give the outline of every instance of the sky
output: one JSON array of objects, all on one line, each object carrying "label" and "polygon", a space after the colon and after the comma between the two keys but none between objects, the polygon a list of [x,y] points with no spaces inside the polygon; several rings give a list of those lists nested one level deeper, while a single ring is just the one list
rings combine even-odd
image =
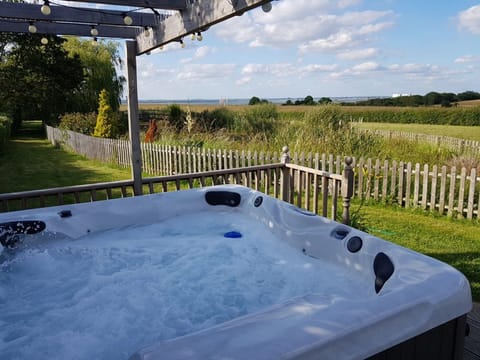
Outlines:
[{"label": "sky", "polygon": [[186,37],[183,50],[177,42],[137,58],[139,96],[140,100],[157,99],[188,99],[249,98],[253,96],[264,98],[303,98],[308,95],[315,97],[376,96],[390,96],[394,94],[425,94],[431,91],[460,93],[467,90],[480,91],[480,1],[457,0],[280,0],[272,3],[272,10],[267,14],[259,8],[211,27],[203,36],[202,42]]}]

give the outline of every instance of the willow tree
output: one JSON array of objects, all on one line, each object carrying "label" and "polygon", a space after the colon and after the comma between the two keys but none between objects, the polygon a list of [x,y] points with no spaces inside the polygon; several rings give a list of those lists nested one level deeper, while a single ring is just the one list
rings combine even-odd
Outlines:
[{"label": "willow tree", "polygon": [[79,56],[83,69],[84,80],[73,98],[72,111],[77,112],[86,113],[96,111],[98,107],[98,100],[101,92],[104,88],[108,94],[108,102],[113,111],[118,111],[123,90],[123,86],[126,80],[123,76],[118,75],[117,71],[121,68],[122,64],[118,49],[118,42],[99,40],[98,42],[90,40],[85,40],[75,37],[67,37],[64,47],[72,57]]}]

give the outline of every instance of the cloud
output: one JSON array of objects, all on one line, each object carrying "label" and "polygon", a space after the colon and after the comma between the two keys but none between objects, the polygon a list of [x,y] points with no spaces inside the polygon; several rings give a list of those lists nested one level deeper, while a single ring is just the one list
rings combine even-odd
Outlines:
[{"label": "cloud", "polygon": [[458,16],[458,20],[460,28],[470,32],[474,34],[480,34],[480,5],[476,5],[464,11],[460,12]]},{"label": "cloud", "polygon": [[480,56],[466,55],[455,59],[454,62],[455,63],[460,64],[465,63],[469,63],[480,62]]},{"label": "cloud", "polygon": [[236,84],[240,86],[245,85],[251,82],[252,81],[252,77],[248,76],[246,76],[236,81]]},{"label": "cloud", "polygon": [[251,64],[253,63],[245,65],[240,73],[246,77],[259,76],[270,76],[275,78],[296,77],[304,77],[311,76],[316,74],[329,72],[333,71],[337,68],[337,64],[311,64],[303,66],[299,66],[289,63],[267,64]]},{"label": "cloud", "polygon": [[206,57],[211,54],[215,53],[216,52],[216,48],[212,48],[207,46],[201,46],[195,50],[193,57],[180,60],[181,63],[189,63],[196,60],[199,60]]},{"label": "cloud", "polygon": [[197,80],[210,79],[225,78],[231,76],[235,70],[236,66],[235,64],[190,64],[180,69],[177,75],[177,79],[182,80]]},{"label": "cloud", "polygon": [[352,71],[355,73],[360,73],[376,71],[381,70],[382,68],[378,63],[374,62],[365,62],[360,64],[359,64],[352,67]]},{"label": "cloud", "polygon": [[378,50],[375,48],[363,48],[365,49],[350,50],[344,51],[346,52],[341,52],[337,54],[337,57],[342,60],[358,60],[370,58],[375,56],[378,55]]},{"label": "cloud", "polygon": [[285,0],[273,3],[272,12],[266,14],[260,11],[254,11],[232,19],[227,23],[219,24],[215,31],[218,36],[227,40],[247,44],[251,47],[258,47],[267,46],[281,48],[292,46],[296,46],[301,54],[320,51],[342,52],[369,47],[374,35],[380,33],[393,25],[394,12],[390,11],[345,11],[350,7],[360,2],[356,0],[333,1],[323,0],[316,1],[298,0]]},{"label": "cloud", "polygon": [[175,70],[171,69],[166,69],[157,67],[154,63],[144,60],[146,58],[139,58],[138,65],[138,76],[141,80],[143,79],[148,80],[157,77],[163,77],[175,73]]}]

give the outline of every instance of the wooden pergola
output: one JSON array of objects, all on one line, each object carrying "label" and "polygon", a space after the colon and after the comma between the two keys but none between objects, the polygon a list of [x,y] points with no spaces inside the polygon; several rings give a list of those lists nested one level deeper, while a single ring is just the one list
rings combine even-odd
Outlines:
[{"label": "wooden pergola", "polygon": [[[79,6],[66,6],[63,2],[59,4],[52,0],[36,0],[37,4],[0,1],[0,32],[31,33],[106,38],[124,39],[126,48],[129,133],[131,148],[132,178],[134,182],[134,195],[142,195],[142,164],[138,116],[137,70],[136,57],[171,42],[179,42],[187,35],[200,33],[208,30],[211,26],[260,6],[268,7],[271,0],[73,0],[69,3],[79,2]],[[105,4],[109,6],[98,7],[85,6],[85,2],[95,5]]]}]

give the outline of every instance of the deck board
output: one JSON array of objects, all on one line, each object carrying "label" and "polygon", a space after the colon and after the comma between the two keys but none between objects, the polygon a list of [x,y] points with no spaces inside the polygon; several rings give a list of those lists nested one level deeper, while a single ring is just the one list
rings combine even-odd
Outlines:
[{"label": "deck board", "polygon": [[465,338],[465,343],[464,360],[480,360],[480,303],[474,303],[473,310],[468,314],[467,321],[470,327],[470,332],[469,336]]}]

